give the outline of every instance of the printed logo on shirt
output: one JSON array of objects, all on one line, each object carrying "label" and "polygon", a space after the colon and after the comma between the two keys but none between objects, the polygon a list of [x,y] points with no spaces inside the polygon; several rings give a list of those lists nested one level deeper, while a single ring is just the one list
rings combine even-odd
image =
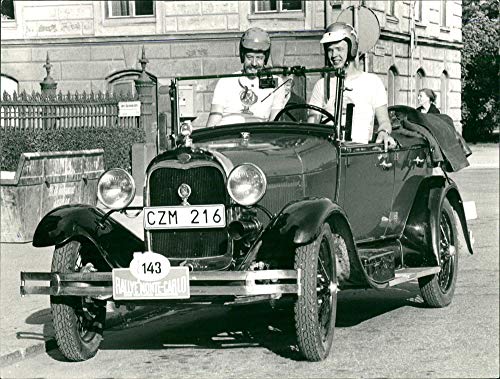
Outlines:
[{"label": "printed logo on shirt", "polygon": [[241,79],[240,77],[238,80],[239,85],[244,89],[240,92],[240,100],[244,108],[240,111],[243,113],[249,114],[253,114],[249,109],[250,107],[258,101],[258,96],[249,87],[242,84]]}]

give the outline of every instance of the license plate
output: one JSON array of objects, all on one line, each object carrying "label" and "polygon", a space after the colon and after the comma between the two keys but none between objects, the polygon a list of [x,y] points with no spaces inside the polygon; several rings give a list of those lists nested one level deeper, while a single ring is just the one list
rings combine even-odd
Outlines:
[{"label": "license plate", "polygon": [[144,207],[144,227],[146,230],[165,229],[205,228],[221,228],[226,226],[225,207],[221,204],[215,205],[177,206],[153,207]]},{"label": "license plate", "polygon": [[138,279],[134,276],[129,268],[113,269],[112,273],[113,289],[113,296],[114,300],[144,300],[167,299],[186,299],[190,297],[189,276],[189,271],[188,267],[171,267],[167,275],[162,279],[154,281],[147,281]]}]

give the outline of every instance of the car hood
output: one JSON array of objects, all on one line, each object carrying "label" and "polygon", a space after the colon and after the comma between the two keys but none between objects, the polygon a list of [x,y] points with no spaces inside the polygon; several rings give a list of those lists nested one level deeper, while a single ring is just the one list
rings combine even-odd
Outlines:
[{"label": "car hood", "polygon": [[325,167],[335,154],[329,154],[325,151],[335,149],[326,139],[320,137],[294,134],[289,135],[266,133],[262,134],[252,135],[247,138],[221,138],[211,142],[196,144],[196,147],[202,148],[211,152],[227,166],[233,167],[243,163],[252,163],[258,166],[269,176],[301,175]]}]

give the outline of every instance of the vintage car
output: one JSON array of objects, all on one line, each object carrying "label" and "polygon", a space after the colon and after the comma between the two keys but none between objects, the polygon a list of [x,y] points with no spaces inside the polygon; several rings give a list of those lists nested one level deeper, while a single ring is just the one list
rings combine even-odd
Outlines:
[{"label": "vintage car", "polygon": [[[336,115],[306,104],[283,109],[273,122],[248,122],[193,130],[189,121],[181,123],[178,113],[177,86],[184,78],[176,78],[172,83],[174,131],[169,149],[158,154],[148,165],[144,183],[135,183],[129,173],[121,169],[111,169],[103,174],[98,185],[98,198],[110,211],[83,204],[61,206],[48,213],[37,226],[33,242],[36,247],[55,246],[51,273],[21,272],[21,294],[50,294],[54,329],[59,348],[67,359],[74,361],[87,360],[95,355],[102,340],[107,301],[122,304],[190,304],[214,302],[230,305],[285,298],[295,303],[289,314],[294,321],[298,350],[307,361],[319,361],[328,357],[334,336],[338,291],[346,289],[383,289],[417,279],[422,297],[429,307],[444,307],[450,304],[457,284],[459,236],[463,232],[466,248],[473,253],[460,193],[457,186],[445,173],[467,166],[465,156],[457,158],[457,140],[442,147],[442,139],[432,124],[441,122],[437,116],[420,115],[412,108],[400,106],[390,108],[397,148],[385,152],[383,144],[362,144],[349,141],[349,115],[345,126],[338,123],[342,96],[337,99]],[[144,241],[110,216],[114,212],[140,213],[144,224]],[[314,124],[294,120],[293,109],[312,108],[326,117],[322,123]],[[137,185],[143,194],[143,207],[130,207]],[[282,68],[298,75],[331,70],[325,69]],[[273,72],[259,74],[268,86]],[[342,94],[342,72],[335,72],[339,77],[338,93]],[[32,281],[51,281],[47,286],[34,286]]]}]

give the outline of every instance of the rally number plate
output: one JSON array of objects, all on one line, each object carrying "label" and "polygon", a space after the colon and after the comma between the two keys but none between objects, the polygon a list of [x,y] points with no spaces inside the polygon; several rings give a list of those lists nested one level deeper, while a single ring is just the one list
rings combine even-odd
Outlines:
[{"label": "rally number plate", "polygon": [[215,205],[177,206],[153,207],[144,207],[144,227],[146,230],[169,229],[204,228],[221,228],[226,226],[225,207],[220,203]]},{"label": "rally number plate", "polygon": [[129,268],[119,269],[113,269],[112,273],[113,289],[113,296],[114,300],[146,300],[169,299],[186,299],[190,297],[189,275],[189,271],[188,267],[171,267],[167,275],[160,279],[151,281],[138,279]]}]

